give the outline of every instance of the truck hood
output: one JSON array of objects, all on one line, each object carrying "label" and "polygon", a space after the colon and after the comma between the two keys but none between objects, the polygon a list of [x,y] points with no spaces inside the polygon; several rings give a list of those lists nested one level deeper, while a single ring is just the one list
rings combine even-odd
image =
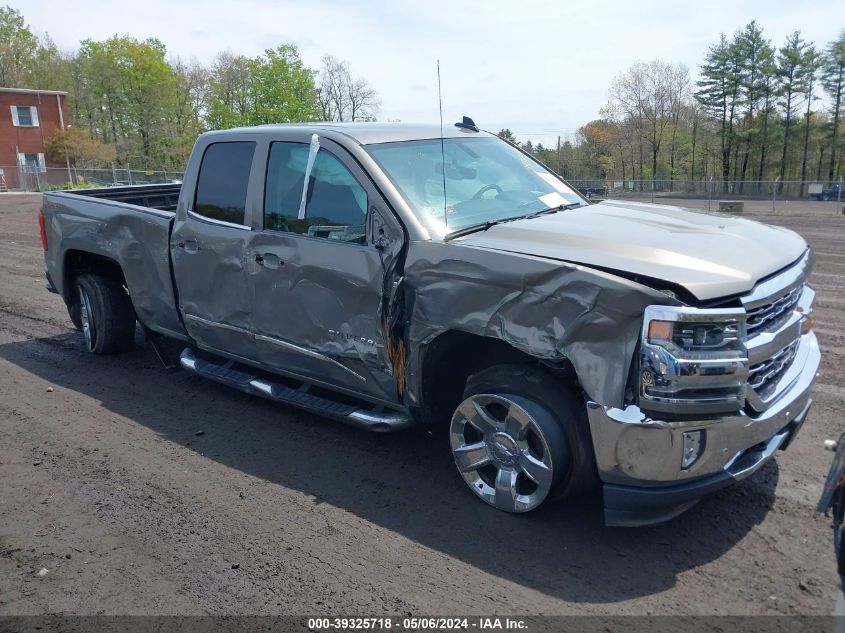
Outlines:
[{"label": "truck hood", "polygon": [[789,230],[727,215],[693,210],[672,206],[620,201],[605,201],[597,204],[543,216],[509,222],[454,240],[462,245],[542,257],[648,277],[682,286],[700,301],[747,293],[760,280],[796,261],[808,247],[802,237]]}]

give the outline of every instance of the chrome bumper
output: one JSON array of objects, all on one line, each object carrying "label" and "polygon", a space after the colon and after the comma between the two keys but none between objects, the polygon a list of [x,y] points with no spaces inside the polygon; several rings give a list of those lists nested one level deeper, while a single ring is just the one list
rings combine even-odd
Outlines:
[{"label": "chrome bumper", "polygon": [[[740,479],[752,473],[770,458],[779,445],[792,439],[788,434],[776,439],[793,421],[802,421],[810,405],[812,387],[818,374],[820,353],[815,333],[800,335],[798,349],[789,370],[782,380],[783,388],[763,412],[750,415],[745,412],[693,420],[671,421],[652,419],[636,406],[628,406],[623,409],[602,406],[594,402],[588,402],[588,416],[600,479],[606,484],[642,487],[659,487],[686,483],[710,476],[727,474],[733,479]],[[684,432],[704,430],[704,445],[698,458],[689,469],[681,469]],[[756,445],[766,446],[760,450],[747,451]]]}]

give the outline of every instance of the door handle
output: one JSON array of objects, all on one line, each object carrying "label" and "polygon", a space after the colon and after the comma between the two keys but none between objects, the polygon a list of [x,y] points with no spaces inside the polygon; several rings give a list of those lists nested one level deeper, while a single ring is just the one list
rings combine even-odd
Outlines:
[{"label": "door handle", "polygon": [[270,269],[276,269],[283,265],[286,262],[273,253],[256,253],[254,256],[254,260],[259,266],[263,266]]},{"label": "door handle", "polygon": [[187,240],[180,241],[176,243],[176,246],[183,249],[189,253],[195,253],[201,250],[199,243],[195,240],[191,239],[185,239]]}]

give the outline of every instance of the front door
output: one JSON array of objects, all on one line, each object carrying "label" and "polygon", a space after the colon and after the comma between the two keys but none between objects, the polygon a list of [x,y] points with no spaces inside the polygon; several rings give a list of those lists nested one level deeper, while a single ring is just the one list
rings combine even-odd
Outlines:
[{"label": "front door", "polygon": [[[386,276],[390,276],[403,243],[400,225],[377,190],[345,149],[322,137],[309,143],[274,142],[269,146],[262,224],[248,247],[249,286],[255,298],[255,342],[261,362],[272,368],[387,402],[397,402],[397,390],[386,345],[382,319]],[[373,230],[379,246],[374,245]]]},{"label": "front door", "polygon": [[196,189],[187,209],[179,212],[171,238],[171,250],[179,304],[188,333],[201,348],[235,355],[248,360],[256,360],[257,353],[251,332],[253,299],[244,268],[244,253],[253,234],[246,214],[249,184],[256,142],[212,142],[205,149],[196,181]]}]

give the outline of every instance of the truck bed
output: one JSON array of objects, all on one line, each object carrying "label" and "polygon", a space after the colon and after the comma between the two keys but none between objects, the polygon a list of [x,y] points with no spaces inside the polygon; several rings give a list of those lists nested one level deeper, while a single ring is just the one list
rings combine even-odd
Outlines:
[{"label": "truck bed", "polygon": [[85,268],[85,264],[92,256],[116,262],[122,271],[139,321],[151,330],[172,336],[184,337],[185,333],[177,310],[170,260],[170,238],[181,184],[145,185],[45,193],[43,203],[48,249],[45,255],[51,283],[68,302],[74,290],[71,281],[76,270]]},{"label": "truck bed", "polygon": [[131,205],[167,211],[175,212],[182,184],[169,184],[143,185],[74,190],[72,194],[116,201]]}]

